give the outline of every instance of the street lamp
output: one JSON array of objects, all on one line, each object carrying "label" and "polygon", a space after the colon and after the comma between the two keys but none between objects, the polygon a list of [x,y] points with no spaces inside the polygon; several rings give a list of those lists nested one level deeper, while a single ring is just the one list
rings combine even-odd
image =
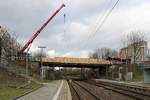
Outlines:
[{"label": "street lamp", "polygon": [[40,60],[40,67],[42,67],[42,58],[43,54],[42,56],[43,52],[43,49],[47,47],[44,46],[39,46],[37,47],[41,49]]},{"label": "street lamp", "polygon": [[29,58],[29,49],[31,48],[27,48],[27,51],[25,55],[26,63],[26,76],[28,76],[28,70]]},{"label": "street lamp", "polygon": [[43,49],[47,47],[44,46],[39,46],[37,47],[41,49],[40,59],[40,63],[41,75],[42,81],[43,79],[44,73],[42,67],[43,63],[42,65],[42,59]]}]

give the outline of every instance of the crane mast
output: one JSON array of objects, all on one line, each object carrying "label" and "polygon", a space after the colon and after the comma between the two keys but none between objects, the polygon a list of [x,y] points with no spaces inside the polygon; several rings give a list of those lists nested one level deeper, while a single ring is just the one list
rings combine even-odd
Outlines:
[{"label": "crane mast", "polygon": [[49,17],[48,20],[34,33],[33,34],[33,35],[29,41],[21,48],[20,52],[23,53],[29,46],[30,45],[32,44],[35,39],[40,33],[47,25],[56,15],[64,6],[65,8],[65,4],[63,4]]}]

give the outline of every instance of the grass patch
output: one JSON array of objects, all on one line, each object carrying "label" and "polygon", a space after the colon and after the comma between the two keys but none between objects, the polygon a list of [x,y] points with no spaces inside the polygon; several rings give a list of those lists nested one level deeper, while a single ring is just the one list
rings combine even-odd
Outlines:
[{"label": "grass patch", "polygon": [[133,81],[143,81],[143,76],[141,76],[137,75],[139,76],[134,76],[132,80]]},{"label": "grass patch", "polygon": [[22,88],[18,89],[9,87],[5,87],[1,89],[0,90],[0,100],[10,100],[14,97],[18,96],[27,92],[29,92],[42,86],[40,85],[35,83],[31,83],[30,87],[28,88]]},{"label": "grass patch", "polygon": [[2,68],[0,68],[0,100],[11,100],[12,98],[20,95],[33,90],[38,88],[42,86],[33,82],[32,81],[29,87],[30,88],[22,88],[18,89],[10,87],[10,86],[14,86],[15,87],[26,83],[27,81],[27,79],[23,77],[19,76],[14,73],[9,72],[6,70]]}]

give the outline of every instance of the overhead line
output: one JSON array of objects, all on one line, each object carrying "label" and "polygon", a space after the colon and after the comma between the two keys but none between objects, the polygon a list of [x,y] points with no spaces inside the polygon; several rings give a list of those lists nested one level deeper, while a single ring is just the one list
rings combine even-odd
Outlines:
[{"label": "overhead line", "polygon": [[[98,26],[96,26],[100,23],[98,22],[102,22],[101,21],[108,11],[110,9],[108,8],[112,1],[113,0],[110,0],[110,1],[107,6],[106,11],[101,15],[100,13],[101,17],[100,15],[96,21],[96,25],[93,26],[93,31],[92,29],[91,33],[96,29],[97,29]],[[90,33],[90,32],[89,31],[89,33]]]},{"label": "overhead line", "polygon": [[[107,3],[106,4],[108,5],[105,5],[106,9],[106,11],[105,9],[102,15],[100,13],[97,19],[96,18],[95,26],[94,24],[90,26],[88,30],[91,32],[87,32],[89,33],[87,34],[93,33],[94,30],[97,29],[97,23],[98,25],[100,21],[101,22],[104,17],[109,10],[109,7],[112,1],[113,0],[111,0]],[[87,39],[83,40],[82,39],[81,43],[84,43],[86,40]],[[91,27],[91,31],[90,30]],[[94,26],[93,27],[93,25],[94,25]],[[77,48],[76,47],[76,49],[77,49]]]},{"label": "overhead line", "polygon": [[[91,39],[89,38],[91,38],[101,29],[103,25],[106,21],[107,19],[114,9],[119,2],[121,0],[117,0],[116,2],[107,14],[104,18],[102,22],[101,22],[99,26],[95,31],[93,34],[89,35],[88,39],[87,40],[87,41]],[[85,47],[86,47],[86,46],[85,45]]]},{"label": "overhead line", "polygon": [[99,29],[100,29],[107,19],[113,10],[116,6],[118,4],[119,0],[117,0],[117,1],[113,7],[110,11],[106,16],[102,22],[99,27],[94,33],[95,35],[96,33]]}]

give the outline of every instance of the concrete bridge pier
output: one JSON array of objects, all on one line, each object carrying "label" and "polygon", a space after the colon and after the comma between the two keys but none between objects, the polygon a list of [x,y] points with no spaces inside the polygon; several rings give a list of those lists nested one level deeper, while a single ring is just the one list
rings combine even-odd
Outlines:
[{"label": "concrete bridge pier", "polygon": [[144,68],[144,83],[150,83],[150,68]]},{"label": "concrete bridge pier", "polygon": [[81,79],[85,79],[86,77],[85,72],[85,68],[83,67],[81,67],[81,74],[80,75]]},{"label": "concrete bridge pier", "polygon": [[99,67],[98,70],[97,74],[97,78],[101,78],[104,79],[108,78],[108,67],[110,66],[107,66],[103,67]]}]

